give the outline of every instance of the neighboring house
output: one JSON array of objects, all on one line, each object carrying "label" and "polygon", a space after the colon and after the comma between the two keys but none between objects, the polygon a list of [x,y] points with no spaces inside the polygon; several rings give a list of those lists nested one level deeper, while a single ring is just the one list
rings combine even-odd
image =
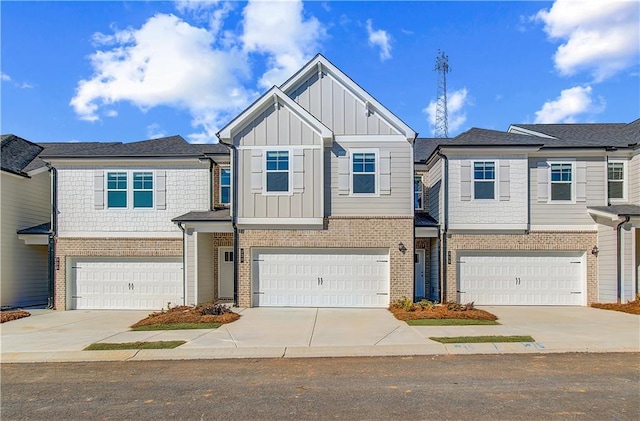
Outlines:
[{"label": "neighboring house", "polygon": [[512,125],[508,133],[474,128],[452,139],[417,139],[416,144],[416,175],[424,174],[425,192],[424,208],[439,222],[439,237],[425,245],[425,254],[431,253],[430,279],[440,281],[428,288],[431,298],[488,305],[586,305],[591,303],[633,299],[638,290],[640,202],[640,159],[639,155],[640,119],[629,124],[561,125]]},{"label": "neighboring house", "polygon": [[1,142],[0,212],[1,226],[0,299],[2,308],[44,306],[48,305],[49,289],[48,269],[49,265],[48,252],[50,222],[50,179],[48,169],[37,157],[42,151],[43,147],[14,135],[3,135]]}]

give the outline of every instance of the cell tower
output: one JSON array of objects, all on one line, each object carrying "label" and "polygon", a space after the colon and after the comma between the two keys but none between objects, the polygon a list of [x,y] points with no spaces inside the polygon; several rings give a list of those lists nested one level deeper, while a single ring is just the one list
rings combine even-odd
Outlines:
[{"label": "cell tower", "polygon": [[438,49],[438,53],[434,70],[438,72],[437,93],[437,97],[435,119],[435,126],[434,130],[436,138],[448,138],[448,121],[447,98],[447,89],[446,76],[450,71],[448,60],[448,56],[442,51]]}]

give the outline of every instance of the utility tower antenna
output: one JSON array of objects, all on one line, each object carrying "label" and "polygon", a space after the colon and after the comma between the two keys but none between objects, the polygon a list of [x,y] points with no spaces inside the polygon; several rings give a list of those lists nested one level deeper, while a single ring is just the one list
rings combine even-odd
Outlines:
[{"label": "utility tower antenna", "polygon": [[451,70],[448,61],[448,57],[444,52],[439,49],[434,70],[438,72],[437,93],[437,97],[435,119],[435,125],[434,130],[436,138],[448,138],[448,120],[447,97],[447,89],[446,76]]}]

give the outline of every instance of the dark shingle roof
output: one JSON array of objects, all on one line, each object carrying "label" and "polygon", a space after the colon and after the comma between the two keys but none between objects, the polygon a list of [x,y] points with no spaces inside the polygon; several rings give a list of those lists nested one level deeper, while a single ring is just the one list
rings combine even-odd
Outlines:
[{"label": "dark shingle roof", "polygon": [[588,207],[588,209],[607,213],[618,216],[640,216],[640,206],[631,204],[624,204],[620,205],[600,206]]},{"label": "dark shingle roof", "polygon": [[414,226],[419,227],[436,227],[438,226],[438,222],[432,217],[427,213],[416,213],[414,217]]},{"label": "dark shingle roof", "polygon": [[627,123],[596,123],[594,124],[514,124],[513,126],[540,133],[560,139],[589,140],[606,140],[619,138],[621,129],[625,127]]},{"label": "dark shingle roof", "polygon": [[172,157],[199,156],[203,154],[200,148],[187,142],[180,136],[172,136],[163,138],[147,140],[129,143],[115,143],[101,144],[101,147],[84,149],[73,151],[53,151],[41,154],[44,158],[57,157],[121,157]]},{"label": "dark shingle roof", "polygon": [[0,168],[4,171],[24,176],[27,176],[27,168],[32,161],[40,154],[43,149],[41,146],[12,134],[1,135],[1,148],[0,152],[1,160],[1,164]]},{"label": "dark shingle roof", "polygon": [[191,144],[199,149],[202,153],[209,154],[229,154],[229,147],[222,143],[215,143],[211,144]]},{"label": "dark shingle roof", "polygon": [[205,211],[192,211],[185,214],[172,219],[173,222],[188,222],[211,221],[231,221],[230,213],[230,209],[219,209],[221,210]]},{"label": "dark shingle roof", "polygon": [[38,145],[44,148],[44,149],[37,158],[32,161],[25,169],[25,171],[31,171],[45,166],[47,164],[42,160],[42,156],[49,155],[73,155],[80,152],[84,152],[109,146],[120,144],[117,142],[109,142],[111,143],[97,142],[50,142],[46,143],[41,143]]},{"label": "dark shingle roof", "polygon": [[36,226],[30,227],[23,229],[17,231],[17,234],[25,235],[33,235],[50,234],[51,232],[51,222],[47,222]]}]

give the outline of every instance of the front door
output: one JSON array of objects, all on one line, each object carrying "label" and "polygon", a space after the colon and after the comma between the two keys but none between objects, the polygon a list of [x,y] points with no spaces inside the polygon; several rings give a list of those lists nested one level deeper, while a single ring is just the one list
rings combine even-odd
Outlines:
[{"label": "front door", "polygon": [[414,279],[415,299],[418,301],[426,297],[425,288],[425,249],[416,249],[414,259],[415,266],[414,275]]},{"label": "front door", "polygon": [[219,247],[218,264],[218,299],[233,299],[234,295],[234,284],[233,280],[234,266],[234,255],[232,247]]}]

